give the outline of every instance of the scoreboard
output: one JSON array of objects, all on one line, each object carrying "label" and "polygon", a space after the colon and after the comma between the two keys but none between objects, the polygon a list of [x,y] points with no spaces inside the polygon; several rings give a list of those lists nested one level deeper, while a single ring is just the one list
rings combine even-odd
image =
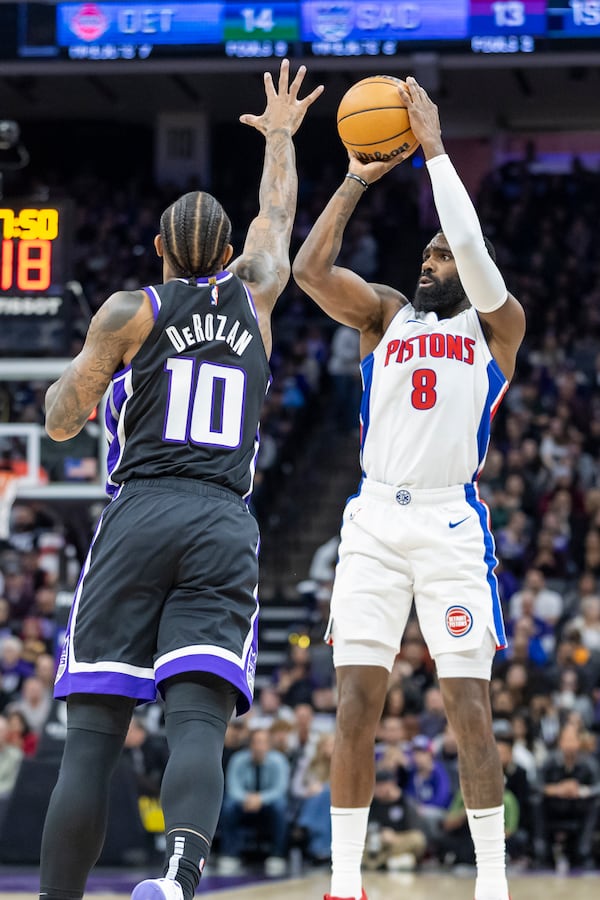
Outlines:
[{"label": "scoreboard", "polygon": [[15,206],[0,208],[0,289],[3,293],[15,290],[22,292],[46,292],[51,285],[54,278],[62,282],[62,273],[57,271],[60,267],[61,256],[60,251],[59,229],[60,211],[57,207],[37,208]]},{"label": "scoreboard", "polygon": [[547,50],[600,49],[600,0],[329,0],[305,0],[301,2],[166,2],[114,2],[0,3],[0,59],[47,59],[100,60],[199,57],[292,57],[393,55],[414,50],[427,51],[481,53],[528,53]]},{"label": "scoreboard", "polygon": [[69,289],[70,208],[68,204],[32,206],[31,201],[24,203],[0,201],[0,350],[5,355],[29,353],[64,352],[67,348],[71,314],[71,295]]}]

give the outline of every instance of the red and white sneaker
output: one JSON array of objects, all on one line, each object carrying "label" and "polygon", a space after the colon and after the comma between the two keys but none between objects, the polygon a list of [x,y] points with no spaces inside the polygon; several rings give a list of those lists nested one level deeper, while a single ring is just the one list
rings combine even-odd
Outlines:
[{"label": "red and white sneaker", "polygon": [[[354,900],[354,898],[341,898],[335,897],[329,894],[324,894],[324,900]],[[364,889],[363,887],[360,900],[368,900],[367,896]]]}]

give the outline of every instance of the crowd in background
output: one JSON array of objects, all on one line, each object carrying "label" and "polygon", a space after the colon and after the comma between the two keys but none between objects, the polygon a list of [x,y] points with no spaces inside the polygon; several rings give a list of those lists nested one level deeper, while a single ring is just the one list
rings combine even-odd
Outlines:
[{"label": "crowd in background", "polygon": [[[600,215],[600,173],[585,170],[576,159],[569,174],[548,173],[535,157],[506,164],[490,173],[481,184],[477,207],[509,288],[526,309],[528,328],[514,380],[495,421],[480,492],[490,508],[499,561],[497,573],[510,646],[496,655],[491,686],[495,731],[506,775],[505,809],[509,859],[516,865],[599,868],[600,782],[600,248],[593,232]],[[334,677],[327,650],[313,633],[310,644],[290,646],[290,659],[259,694],[252,712],[229,725],[225,750],[226,795],[216,848],[221,872],[237,872],[244,860],[262,852],[270,875],[284,872],[290,845],[318,864],[329,858],[329,767],[335,711]],[[419,864],[470,865],[474,861],[458,779],[455,741],[445,719],[433,668],[416,621],[411,621],[392,673],[376,749],[377,779],[364,863],[367,868],[413,868]],[[49,709],[57,642],[56,592],[73,587],[77,565],[67,573],[60,561],[71,544],[62,523],[29,504],[13,506],[10,534],[0,547],[0,803],[9,796],[23,755],[32,756]],[[299,454],[315,420],[324,415],[323,393],[334,399],[334,375],[343,373],[344,336],[337,337],[340,357],[335,364],[335,328],[291,283],[281,300],[274,322],[273,384],[264,413],[255,502],[259,518],[267,515],[286,466]],[[168,189],[145,195],[109,192],[101,181],[89,175],[69,185],[77,210],[75,273],[93,310],[116,288],[134,288],[161,277],[151,248],[159,212],[172,198]],[[418,181],[400,174],[384,189],[367,192],[348,232],[341,259],[369,279],[391,282],[409,295],[417,277],[421,249],[436,226],[420,210]],[[135,718],[127,750],[142,796],[158,797],[164,753],[160,714],[151,707]],[[43,391],[39,384],[4,385],[4,420],[42,422]],[[302,186],[293,247],[298,245],[336,183],[328,171]],[[339,400],[339,427],[345,427],[344,414],[357,397],[346,394]],[[399,252],[398,220],[415,226]],[[243,225],[243,209],[232,196],[232,220]],[[329,588],[327,574],[319,586],[321,603]],[[6,445],[3,458],[9,466],[12,446]]]}]

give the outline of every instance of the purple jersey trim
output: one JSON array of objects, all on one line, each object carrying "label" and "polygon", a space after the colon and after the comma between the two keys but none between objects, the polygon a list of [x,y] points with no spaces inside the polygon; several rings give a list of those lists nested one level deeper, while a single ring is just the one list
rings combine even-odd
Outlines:
[{"label": "purple jersey trim", "polygon": [[253,690],[248,686],[246,672],[237,665],[215,655],[205,654],[190,654],[167,662],[157,667],[156,672],[156,683],[162,695],[160,683],[171,676],[192,671],[210,672],[219,676],[234,685],[240,692],[236,707],[238,715],[241,715],[249,710],[253,700]]},{"label": "purple jersey trim", "polygon": [[160,310],[160,300],[158,294],[153,286],[148,286],[143,288],[151,303],[153,311],[154,318],[155,322],[158,317]]},{"label": "purple jersey trim", "polygon": [[[108,430],[114,439],[111,443],[109,449],[107,456],[107,465],[109,476],[117,463],[121,450],[118,438],[118,428],[119,418],[115,417],[111,408],[110,401],[106,406],[105,422]],[[127,396],[125,388],[121,380],[112,382],[112,396],[113,406],[119,415]]]},{"label": "purple jersey trim", "polygon": [[148,702],[156,699],[156,689],[153,679],[145,679],[121,673],[93,671],[95,672],[72,673],[66,671],[57,681],[54,688],[54,698],[59,699],[66,699],[70,694],[75,693],[109,694],[130,697],[140,702]]},{"label": "purple jersey trim", "polygon": [[258,316],[251,292],[247,286],[244,282],[242,282],[245,292],[247,296],[250,307],[255,319],[258,323]]},{"label": "purple jersey trim", "polygon": [[[212,278],[218,284],[228,280],[233,277],[233,273],[226,270],[212,276],[199,277],[195,279],[195,286],[204,286],[210,284]],[[177,280],[189,285],[190,284],[190,280],[186,278],[178,278]]]},{"label": "purple jersey trim", "polygon": [[112,381],[114,382],[120,379],[130,371],[132,367],[130,363],[128,365],[116,371],[112,377]]},{"label": "purple jersey trim", "polygon": [[134,392],[128,393],[126,385],[127,376],[131,370],[131,366],[129,366],[113,377],[110,393],[105,412],[105,421],[106,429],[111,438],[107,455],[107,474],[106,491],[109,496],[114,495],[118,489],[118,485],[111,481],[113,473],[118,467],[124,450],[125,440],[121,441],[119,433],[119,425],[123,409]]}]

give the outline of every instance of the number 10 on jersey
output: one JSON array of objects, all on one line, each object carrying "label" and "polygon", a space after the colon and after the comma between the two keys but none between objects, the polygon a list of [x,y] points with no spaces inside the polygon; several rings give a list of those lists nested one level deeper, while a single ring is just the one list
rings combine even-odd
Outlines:
[{"label": "number 10 on jersey", "polygon": [[188,357],[169,357],[164,364],[170,380],[163,435],[163,439],[168,442],[215,446],[231,449],[237,448],[241,443],[242,435],[246,374],[241,368],[203,361],[196,365],[196,360]]}]

